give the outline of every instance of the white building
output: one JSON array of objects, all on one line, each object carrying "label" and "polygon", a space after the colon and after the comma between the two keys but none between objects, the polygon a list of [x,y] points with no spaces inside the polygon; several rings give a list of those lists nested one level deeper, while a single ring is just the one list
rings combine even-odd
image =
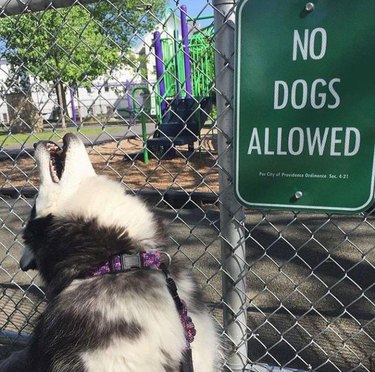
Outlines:
[{"label": "white building", "polygon": [[[126,67],[113,72],[108,76],[102,76],[92,82],[91,87],[79,87],[74,93],[74,97],[70,89],[66,89],[65,93],[68,111],[68,115],[73,119],[73,107],[75,110],[76,118],[84,119],[90,116],[96,117],[102,115],[110,116],[117,110],[132,108],[132,88],[141,84],[141,77],[135,73],[130,67]],[[39,82],[37,79],[30,78],[30,88],[33,102],[45,120],[49,120],[53,121],[58,111],[57,97],[55,89],[52,83]],[[10,64],[3,58],[0,62],[0,85],[2,93],[0,97],[0,121],[2,126],[8,126],[9,122],[9,115],[6,100],[6,93],[10,91],[6,83],[10,76]]]}]

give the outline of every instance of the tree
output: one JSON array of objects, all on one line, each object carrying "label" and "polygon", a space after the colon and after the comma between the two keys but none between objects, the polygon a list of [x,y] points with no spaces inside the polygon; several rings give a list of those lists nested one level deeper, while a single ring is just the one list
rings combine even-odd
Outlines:
[{"label": "tree", "polygon": [[0,20],[0,38],[4,40],[6,45],[3,54],[12,66],[22,66],[27,70],[28,74],[42,81],[53,82],[55,87],[62,125],[65,126],[64,117],[66,112],[65,89],[70,86],[88,86],[92,80],[107,73],[127,62],[126,53],[139,39],[135,35],[139,36],[153,28],[158,17],[166,4],[166,0],[150,0],[148,6],[139,6],[139,0],[118,0],[111,3],[101,2],[85,6],[79,6],[5,18]]},{"label": "tree", "polygon": [[0,93],[7,103],[9,118],[9,122],[12,132],[15,133],[29,132],[31,130],[35,132],[41,132],[43,129],[43,119],[33,102],[30,90],[30,80],[23,67],[24,66],[11,66],[8,77],[5,83],[5,90],[3,85]]}]

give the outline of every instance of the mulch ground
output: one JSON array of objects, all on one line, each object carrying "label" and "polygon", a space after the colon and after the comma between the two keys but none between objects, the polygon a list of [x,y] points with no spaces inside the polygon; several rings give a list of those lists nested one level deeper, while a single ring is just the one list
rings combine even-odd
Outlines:
[{"label": "mulch ground", "polygon": [[[201,152],[196,148],[194,152],[189,152],[187,146],[176,147],[176,154],[149,154],[149,161],[147,165],[143,160],[143,152],[142,141],[135,139],[125,139],[118,142],[112,142],[88,148],[89,154],[94,167],[98,174],[104,174],[111,178],[123,182],[130,190],[178,190],[208,192],[218,192],[218,175],[215,135],[206,135],[202,141]],[[39,187],[38,174],[33,157],[20,157],[14,160],[8,159],[0,161],[0,189],[6,188]]]}]

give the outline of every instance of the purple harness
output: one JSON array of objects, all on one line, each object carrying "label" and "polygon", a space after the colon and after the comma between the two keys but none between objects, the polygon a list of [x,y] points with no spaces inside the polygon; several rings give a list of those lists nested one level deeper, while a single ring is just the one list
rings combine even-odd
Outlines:
[{"label": "purple harness", "polygon": [[[194,341],[194,337],[196,334],[195,326],[192,320],[188,315],[186,303],[178,296],[176,284],[169,274],[168,267],[171,260],[169,255],[164,252],[156,251],[151,251],[149,252],[141,252],[131,255],[124,254],[112,256],[109,260],[103,263],[94,271],[87,274],[87,277],[96,277],[107,274],[123,272],[135,269],[140,269],[142,268],[160,270],[165,274],[168,289],[174,301],[179,314],[180,319],[184,329],[186,342],[185,352],[191,353],[191,348],[190,344]],[[168,257],[169,261],[168,266],[160,261],[163,254]]]}]

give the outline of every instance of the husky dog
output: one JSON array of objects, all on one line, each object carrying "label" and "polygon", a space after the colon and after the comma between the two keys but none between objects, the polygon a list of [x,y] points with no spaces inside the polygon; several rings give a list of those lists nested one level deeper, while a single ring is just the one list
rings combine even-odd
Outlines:
[{"label": "husky dog", "polygon": [[[39,169],[41,185],[31,217],[24,231],[25,251],[21,261],[21,269],[37,268],[46,283],[48,304],[37,325],[26,353],[27,372],[178,372],[186,351],[186,328],[167,284],[166,273],[159,269],[139,267],[117,272],[101,272],[104,262],[109,262],[114,255],[128,255],[132,259],[148,252],[159,252],[166,240],[166,234],[161,223],[140,200],[125,193],[121,185],[95,173],[83,144],[76,136],[67,133],[63,140],[63,149],[51,142],[39,142],[36,146],[35,155]],[[176,285],[180,299],[185,303],[196,330],[195,339],[191,344],[194,372],[210,372],[216,370],[218,342],[213,323],[201,299],[201,295],[191,274],[172,260],[168,270]],[[170,263],[167,255],[158,254],[161,261],[165,258],[165,268]]]}]

